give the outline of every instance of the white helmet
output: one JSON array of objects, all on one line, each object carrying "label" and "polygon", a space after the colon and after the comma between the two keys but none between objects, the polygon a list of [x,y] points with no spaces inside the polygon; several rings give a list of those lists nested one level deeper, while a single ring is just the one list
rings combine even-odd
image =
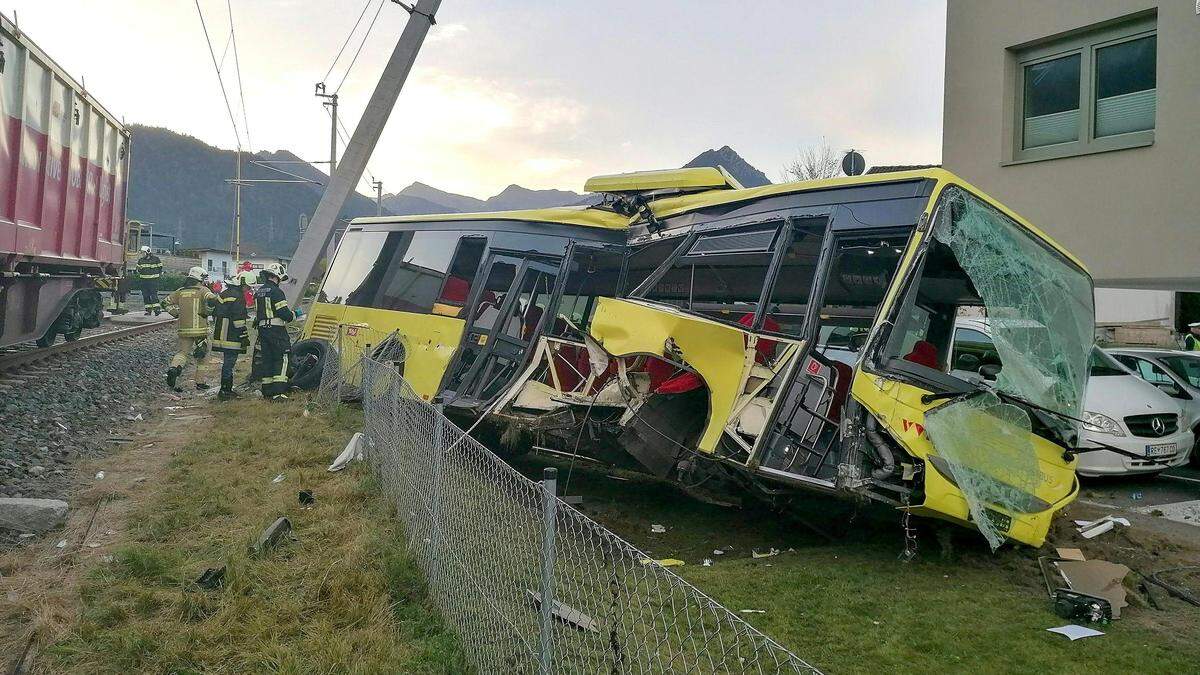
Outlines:
[{"label": "white helmet", "polygon": [[284,266],[280,263],[270,263],[263,268],[262,272],[269,275],[275,276],[280,282],[285,281],[288,279]]},{"label": "white helmet", "polygon": [[207,275],[207,273],[201,266],[193,266],[188,270],[187,277],[202,282]]},{"label": "white helmet", "polygon": [[258,276],[257,273],[247,270],[236,275],[235,279],[239,285],[248,286],[255,284],[258,280]]},{"label": "white helmet", "polygon": [[151,251],[151,247],[147,245],[144,245],[140,247],[140,252],[145,253],[150,253]]}]

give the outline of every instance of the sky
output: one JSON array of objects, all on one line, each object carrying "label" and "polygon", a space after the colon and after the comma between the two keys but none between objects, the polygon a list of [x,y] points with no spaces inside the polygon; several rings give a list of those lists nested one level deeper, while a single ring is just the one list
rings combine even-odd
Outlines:
[{"label": "sky", "polygon": [[[801,149],[824,141],[836,150],[858,149],[871,164],[933,163],[940,160],[945,0],[750,0],[445,0],[367,169],[392,192],[415,181],[484,199],[511,184],[581,191],[585,178],[599,174],[679,166],[706,149],[729,145],[774,181]],[[328,158],[330,119],[313,93],[366,5],[366,14],[342,57],[324,82],[334,90],[377,9],[379,17],[339,92],[341,117],[351,131],[409,15],[390,0],[199,0],[237,121],[237,137],[227,112],[194,0],[0,0],[0,12],[17,18],[20,28],[124,122],[167,127],[220,147],[259,150],[288,149],[311,161]],[[239,94],[226,4],[231,5],[243,91]]]}]

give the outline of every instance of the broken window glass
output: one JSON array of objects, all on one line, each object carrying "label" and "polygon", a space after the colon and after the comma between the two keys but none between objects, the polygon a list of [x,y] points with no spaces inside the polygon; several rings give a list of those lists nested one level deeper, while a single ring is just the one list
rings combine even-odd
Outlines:
[{"label": "broken window glass", "polygon": [[[951,187],[943,197],[921,286],[946,301],[968,287],[981,303],[988,333],[1000,361],[998,373],[993,370],[995,390],[1076,419],[1081,415],[1094,337],[1093,291],[1090,277],[1066,257],[1003,214],[959,188]],[[953,478],[967,499],[973,521],[995,549],[1004,541],[1006,530],[1004,515],[995,506],[1019,513],[1048,508],[1033,496],[1043,479],[1033,444],[1033,421],[1027,408],[1003,401],[990,392],[947,403],[926,414],[926,428],[938,456],[947,462]],[[932,342],[948,332],[929,328],[924,335],[930,339],[914,341],[913,356],[902,357],[911,362],[927,360],[931,368],[945,369],[940,360],[950,345]],[[953,303],[933,306],[931,326],[953,322],[956,312],[946,313]],[[940,245],[954,258],[930,267]],[[903,314],[892,337],[904,333]],[[910,296],[908,309],[919,302]]]}]

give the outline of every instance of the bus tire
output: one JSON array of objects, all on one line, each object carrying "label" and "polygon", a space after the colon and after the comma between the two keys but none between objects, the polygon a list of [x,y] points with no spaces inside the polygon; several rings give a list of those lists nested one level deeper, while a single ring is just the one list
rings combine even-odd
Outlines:
[{"label": "bus tire", "polygon": [[294,370],[290,375],[290,385],[303,390],[314,390],[319,387],[324,369],[324,364],[330,353],[330,344],[324,340],[309,339],[298,342],[292,346],[291,362],[294,366]]}]

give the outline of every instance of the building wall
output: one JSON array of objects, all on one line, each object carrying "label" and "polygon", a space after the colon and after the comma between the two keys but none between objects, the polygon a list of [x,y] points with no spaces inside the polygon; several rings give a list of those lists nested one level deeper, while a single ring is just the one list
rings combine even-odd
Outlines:
[{"label": "building wall", "polygon": [[225,278],[232,275],[234,271],[234,265],[232,256],[228,253],[222,252],[207,251],[202,253],[200,259],[200,266],[210,273],[213,278]]},{"label": "building wall", "polygon": [[[1083,259],[1100,287],[1200,290],[1200,16],[1191,0],[1005,0],[948,0],[943,152],[943,164],[1029,219]],[[1157,7],[1157,96],[1154,144],[1145,147],[1019,164],[1004,165],[1012,158],[1015,90],[1018,74],[1014,48]]]}]

